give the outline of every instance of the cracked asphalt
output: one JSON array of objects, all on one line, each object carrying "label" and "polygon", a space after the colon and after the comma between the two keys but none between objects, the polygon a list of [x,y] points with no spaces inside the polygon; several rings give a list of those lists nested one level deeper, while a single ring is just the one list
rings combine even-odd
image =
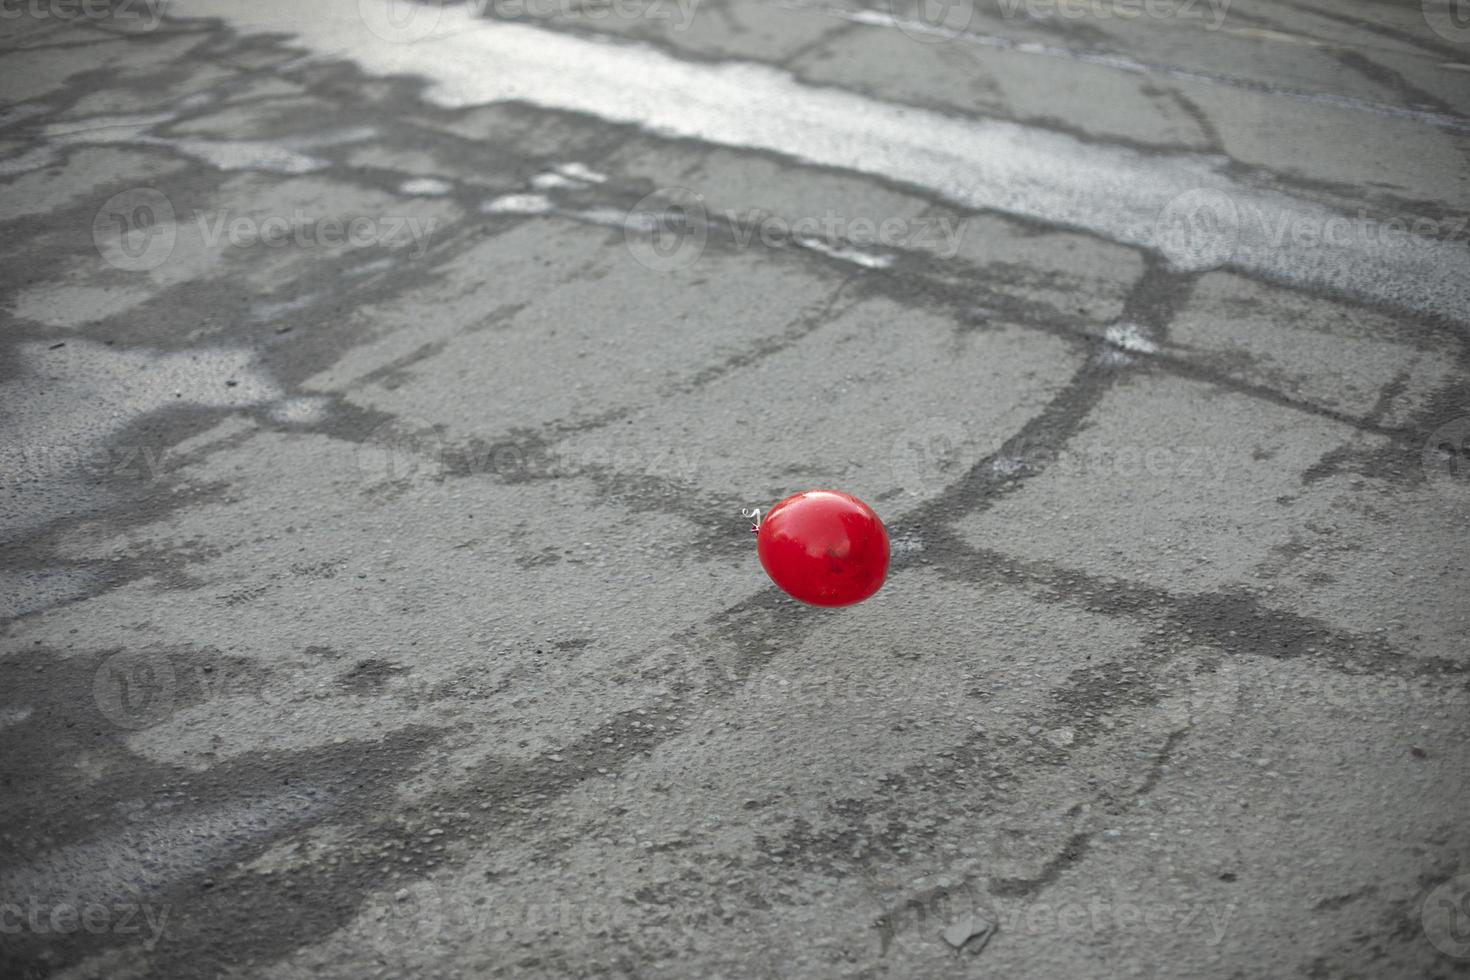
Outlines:
[{"label": "cracked asphalt", "polygon": [[[0,973],[7,977],[1006,977],[1417,978],[1470,976],[1470,557],[1470,28],[1455,3],[1067,0],[887,4],[882,0],[512,0],[435,4],[388,0],[30,0],[0,5],[0,318]],[[833,486],[874,505],[894,541],[890,579],[871,601],[838,611],[799,606],[764,578],[742,509]]]}]

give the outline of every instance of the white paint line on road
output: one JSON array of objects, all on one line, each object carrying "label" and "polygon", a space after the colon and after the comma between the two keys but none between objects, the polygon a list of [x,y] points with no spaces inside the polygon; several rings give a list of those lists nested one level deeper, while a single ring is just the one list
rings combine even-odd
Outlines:
[{"label": "white paint line on road", "polygon": [[849,262],[867,268],[886,268],[892,265],[893,260],[892,256],[873,253],[854,247],[845,245],[835,245],[819,238],[803,236],[793,239],[798,246],[838,260]]},{"label": "white paint line on road", "polygon": [[[1449,129],[1470,130],[1470,118],[1339,95],[1335,93],[1300,90],[1258,80],[1171,65],[1143,62],[1123,54],[1069,48],[1052,44],[964,30],[958,31],[916,20],[902,18],[881,10],[845,8],[811,0],[766,0],[775,8],[808,11],[870,27],[898,29],[909,35],[930,35],[937,39],[1098,66],[1126,73],[1232,88],[1319,105],[1326,108],[1370,113]],[[1328,43],[1278,32],[1254,32],[1221,26],[1221,33],[1265,39],[1317,47],[1332,47]]]},{"label": "white paint line on road", "polygon": [[603,183],[608,179],[606,174],[593,170],[580,162],[570,162],[557,165],[556,170],[563,175],[572,179],[589,183]]},{"label": "white paint line on road", "polygon": [[535,176],[531,183],[532,187],[539,190],[566,188],[579,188],[587,186],[585,183],[555,172],[547,172]]},{"label": "white paint line on road", "polygon": [[453,188],[453,184],[443,179],[431,177],[420,177],[404,180],[399,187],[400,193],[418,196],[441,196],[449,193]]},{"label": "white paint line on road", "polygon": [[540,194],[515,193],[498,197],[483,205],[482,210],[487,213],[504,214],[542,214],[551,212],[554,206],[548,197]]},{"label": "white paint line on road", "polygon": [[324,59],[350,59],[371,75],[418,75],[430,81],[425,96],[439,106],[458,108],[510,101],[587,114],[674,137],[777,153],[808,163],[878,176],[917,187],[967,208],[1020,216],[1156,251],[1181,270],[1231,267],[1289,285],[1322,288],[1463,321],[1470,309],[1470,251],[1448,237],[1410,236],[1393,241],[1350,225],[1352,219],[1305,200],[1236,183],[1224,171],[1226,159],[1191,153],[1151,154],[1002,120],[963,118],[880,101],[840,89],[807,86],[781,70],[749,62],[696,63],[681,60],[645,45],[589,39],[475,17],[467,6],[424,7],[412,43],[393,39],[381,23],[370,31],[355,0],[324,0],[305,7],[293,0],[186,0],[172,13],[214,16],[246,32],[289,33]]}]

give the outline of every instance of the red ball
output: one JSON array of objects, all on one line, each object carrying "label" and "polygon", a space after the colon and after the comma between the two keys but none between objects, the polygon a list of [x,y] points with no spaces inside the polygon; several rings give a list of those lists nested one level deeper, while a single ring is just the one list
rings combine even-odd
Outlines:
[{"label": "red ball", "polygon": [[809,604],[833,607],[855,604],[873,595],[885,580],[890,555],[889,540],[883,524],[871,507],[849,494],[830,490],[801,491],[777,503],[765,516],[758,528],[757,547],[760,560],[770,578],[792,597]]}]

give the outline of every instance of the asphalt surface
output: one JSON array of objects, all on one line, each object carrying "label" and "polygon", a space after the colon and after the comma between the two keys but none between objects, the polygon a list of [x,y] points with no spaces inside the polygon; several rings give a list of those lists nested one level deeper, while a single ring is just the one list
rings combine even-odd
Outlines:
[{"label": "asphalt surface", "polygon": [[[0,515],[0,970],[5,977],[1446,977],[1470,975],[1470,602],[1470,167],[1470,24],[1454,3],[1046,0],[899,7],[813,0],[643,0],[454,4],[28,0],[0,10],[3,480]],[[837,611],[798,606],[765,579],[742,511],[815,486],[848,490],[878,509],[895,546],[890,580],[870,602]]]}]

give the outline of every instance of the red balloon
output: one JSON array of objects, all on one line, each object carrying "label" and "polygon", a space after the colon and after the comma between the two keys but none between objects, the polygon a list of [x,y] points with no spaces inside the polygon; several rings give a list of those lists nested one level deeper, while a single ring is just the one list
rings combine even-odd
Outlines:
[{"label": "red balloon", "polygon": [[883,524],[871,507],[849,494],[830,490],[801,491],[777,503],[765,516],[758,527],[757,548],[760,560],[769,577],[790,596],[812,605],[834,607],[855,604],[873,595],[885,580],[890,555],[889,540]]}]

